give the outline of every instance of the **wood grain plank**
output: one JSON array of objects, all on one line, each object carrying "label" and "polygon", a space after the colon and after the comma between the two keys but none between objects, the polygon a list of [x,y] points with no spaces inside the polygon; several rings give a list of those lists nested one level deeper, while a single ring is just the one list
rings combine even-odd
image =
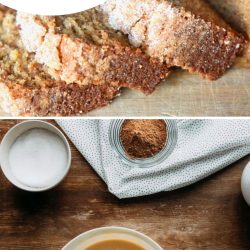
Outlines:
[{"label": "wood grain plank", "polygon": [[[148,235],[161,244],[164,250],[189,249],[212,249],[217,250],[228,249],[237,250],[250,249],[250,209],[243,200],[240,190],[240,178],[243,168],[250,159],[250,156],[245,158],[222,171],[194,185],[177,191],[134,199],[120,200],[109,193],[106,186],[71,143],[73,158],[71,169],[66,179],[56,188],[48,192],[36,194],[21,191],[11,185],[0,172],[0,249],[31,250],[59,249],[70,240],[79,234],[87,230],[102,226],[123,226],[138,230]],[[0,121],[0,140],[9,128],[19,121]]]}]

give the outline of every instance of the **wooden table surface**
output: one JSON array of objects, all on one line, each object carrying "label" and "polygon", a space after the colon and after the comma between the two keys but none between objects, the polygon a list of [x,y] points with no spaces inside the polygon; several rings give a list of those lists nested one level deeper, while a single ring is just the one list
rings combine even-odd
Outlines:
[{"label": "wooden table surface", "polygon": [[[138,230],[148,235],[161,244],[164,250],[189,249],[222,249],[250,249],[250,209],[243,200],[240,190],[240,177],[243,169],[250,157],[244,159],[222,171],[194,185],[174,192],[158,194],[153,196],[126,200],[119,200],[109,193],[106,186],[79,153],[72,144],[73,158],[71,171],[63,183],[51,191],[39,194],[24,192],[12,186],[0,172],[0,249],[9,250],[30,249],[37,250],[59,249],[70,240],[79,234],[93,228],[104,226],[123,226]],[[14,125],[17,121],[0,121],[0,140],[9,128]]]},{"label": "wooden table surface", "polygon": [[122,95],[114,100],[109,106],[90,112],[87,116],[119,116],[131,116],[135,117],[140,116],[155,116],[192,117],[198,117],[215,116],[219,117],[232,116],[250,116],[250,69],[235,66],[231,69],[221,78],[216,81],[211,81],[203,79],[199,75],[194,75],[182,70],[173,71],[167,79],[159,85],[154,93],[148,96],[145,96],[139,92],[126,89],[122,91]]}]

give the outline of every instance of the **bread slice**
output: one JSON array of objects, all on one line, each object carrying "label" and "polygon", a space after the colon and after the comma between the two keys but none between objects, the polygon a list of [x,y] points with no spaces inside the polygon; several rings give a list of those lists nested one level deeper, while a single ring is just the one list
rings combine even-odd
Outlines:
[{"label": "bread slice", "polygon": [[[214,0],[208,0],[208,1],[220,14],[223,18],[237,30],[245,34],[250,38],[250,0],[226,0],[222,1]],[[250,63],[250,46],[248,43],[248,52],[247,50],[249,63]]]},{"label": "bread slice", "polygon": [[113,86],[127,87],[141,90],[146,94],[153,92],[155,88],[169,73],[169,67],[157,59],[153,59],[143,53],[140,49],[132,48],[124,36],[120,33],[115,31],[108,26],[103,15],[93,9],[79,14],[65,16],[51,17],[35,16],[23,13],[18,13],[16,19],[20,29],[22,40],[26,49],[30,52],[35,52],[35,57],[38,62],[48,66],[50,74],[56,79],[62,80],[69,84],[74,83],[84,86],[88,85],[90,82],[94,85],[100,86],[107,83]]},{"label": "bread slice", "polygon": [[108,17],[109,23],[111,27],[124,33],[128,34],[130,42],[135,46],[141,48],[151,56],[160,60],[170,66],[179,66],[192,72],[196,72],[209,79],[217,79],[231,66],[235,59],[235,57],[241,53],[245,44],[245,39],[228,27],[210,7],[204,0],[196,0],[192,1],[188,0],[108,0],[102,5],[101,9]]},{"label": "bread slice", "polygon": [[98,86],[91,84],[85,86],[81,86],[74,83],[69,85],[62,81],[57,81],[51,78],[45,67],[37,63],[33,54],[28,53],[23,49],[18,30],[15,21],[15,12],[0,5],[0,105],[4,112],[17,116],[59,116],[73,115],[85,113],[91,110],[108,104],[115,96],[119,94],[119,87],[106,84]]}]

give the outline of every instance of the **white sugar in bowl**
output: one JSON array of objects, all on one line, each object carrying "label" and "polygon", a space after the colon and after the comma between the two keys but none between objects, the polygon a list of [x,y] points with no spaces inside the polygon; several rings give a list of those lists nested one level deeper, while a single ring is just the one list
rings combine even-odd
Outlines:
[{"label": "white sugar in bowl", "polygon": [[1,169],[8,180],[17,187],[26,191],[39,192],[48,190],[59,184],[66,177],[71,165],[71,152],[69,144],[65,136],[58,128],[47,122],[36,120],[31,120],[19,123],[10,129],[6,134],[1,142],[0,151],[0,157]]}]

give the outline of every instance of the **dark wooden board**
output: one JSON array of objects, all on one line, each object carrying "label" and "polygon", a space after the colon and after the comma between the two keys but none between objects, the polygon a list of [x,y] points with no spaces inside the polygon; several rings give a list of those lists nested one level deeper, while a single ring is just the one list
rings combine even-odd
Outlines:
[{"label": "dark wooden board", "polygon": [[[250,159],[250,156],[244,159],[222,171],[192,186],[174,192],[158,194],[153,196],[126,200],[119,200],[109,193],[106,186],[79,153],[71,143],[73,156],[72,167],[70,172],[65,181],[56,188],[48,192],[38,194],[24,192],[12,186],[0,172],[0,249],[8,250],[13,249],[17,250],[26,249],[38,250],[59,249],[70,240],[79,234],[93,228],[104,226],[123,226],[138,230],[148,235],[161,244],[165,250],[187,249],[211,249],[215,250],[230,249],[234,250],[241,249],[250,249],[250,209],[243,200],[240,190],[240,177],[244,167]],[[17,121],[0,121],[0,140],[9,128],[14,125]]]}]

